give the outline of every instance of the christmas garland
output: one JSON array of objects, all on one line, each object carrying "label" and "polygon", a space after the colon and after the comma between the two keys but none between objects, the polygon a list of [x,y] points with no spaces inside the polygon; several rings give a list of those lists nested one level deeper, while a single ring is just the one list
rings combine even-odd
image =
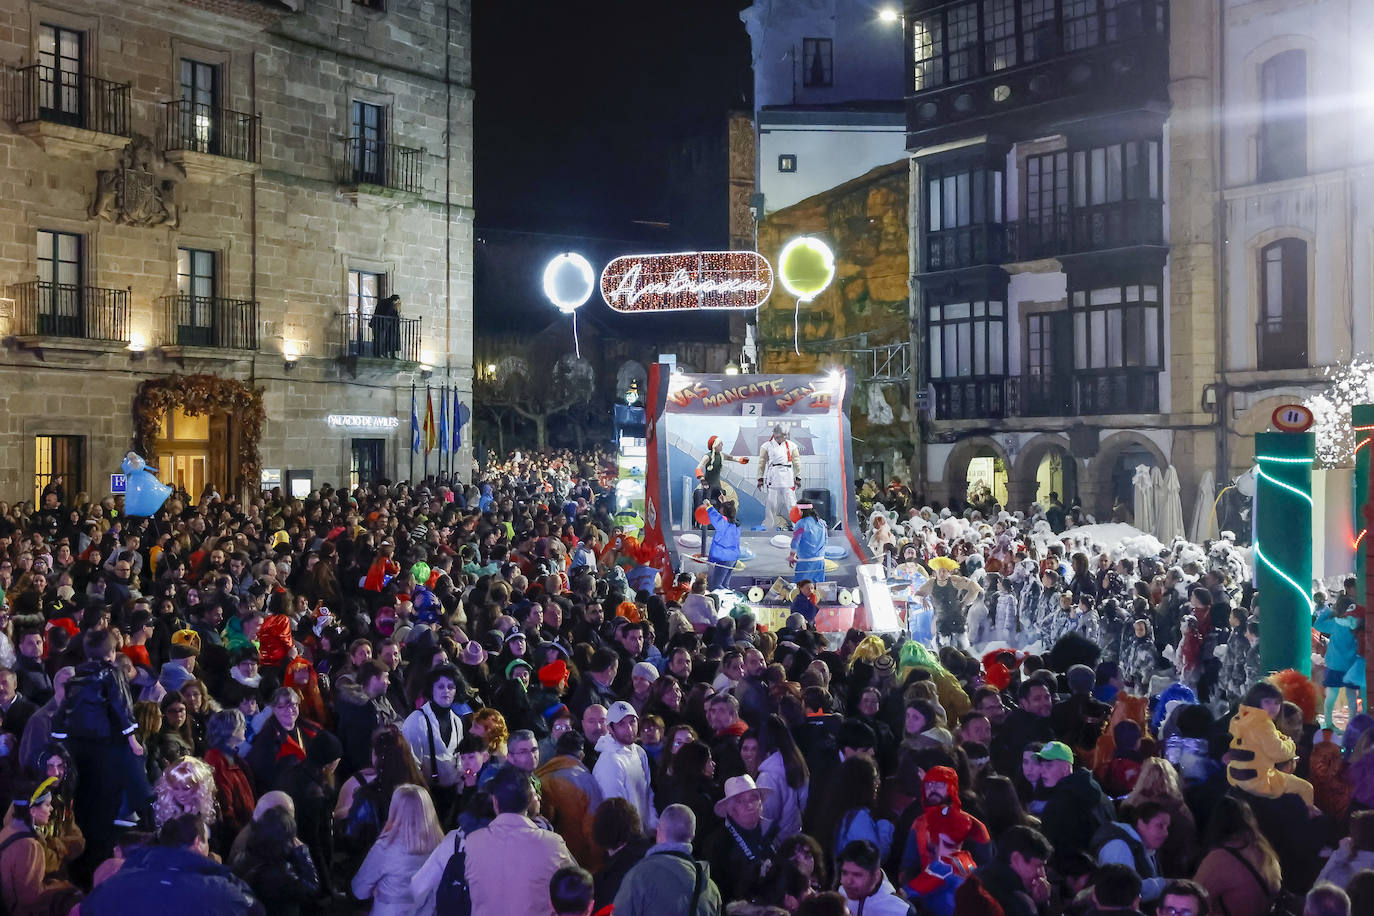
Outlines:
[{"label": "christmas garland", "polygon": [[156,444],[166,412],[177,407],[189,415],[204,415],[220,409],[232,415],[239,429],[237,462],[238,476],[233,489],[240,490],[259,481],[260,469],[259,447],[265,418],[263,390],[240,381],[203,374],[185,376],[173,374],[163,378],[147,379],[140,384],[133,405],[136,450],[153,466],[156,462]]}]

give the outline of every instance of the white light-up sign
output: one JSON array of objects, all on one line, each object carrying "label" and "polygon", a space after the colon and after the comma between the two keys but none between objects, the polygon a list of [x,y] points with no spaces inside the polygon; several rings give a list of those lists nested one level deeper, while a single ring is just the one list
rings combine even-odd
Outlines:
[{"label": "white light-up sign", "polygon": [[395,417],[356,415],[339,415],[331,414],[326,417],[327,425],[332,428],[349,429],[366,429],[385,430],[398,428],[400,424],[399,419]]},{"label": "white light-up sign", "polygon": [[612,309],[626,313],[715,309],[753,309],[765,302],[773,289],[773,271],[767,260],[755,251],[730,251],[621,256],[611,261],[602,272],[600,283],[603,298]]}]

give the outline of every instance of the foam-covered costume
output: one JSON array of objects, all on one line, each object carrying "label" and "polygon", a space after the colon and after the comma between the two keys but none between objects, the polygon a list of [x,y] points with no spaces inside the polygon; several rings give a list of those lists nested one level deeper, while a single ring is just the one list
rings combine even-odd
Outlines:
[{"label": "foam-covered costume", "polygon": [[796,505],[795,490],[801,476],[800,453],[794,444],[788,440],[786,430],[781,426],[775,426],[773,436],[760,446],[758,486],[766,488],[764,527],[772,524],[780,528],[788,525],[791,509]]}]

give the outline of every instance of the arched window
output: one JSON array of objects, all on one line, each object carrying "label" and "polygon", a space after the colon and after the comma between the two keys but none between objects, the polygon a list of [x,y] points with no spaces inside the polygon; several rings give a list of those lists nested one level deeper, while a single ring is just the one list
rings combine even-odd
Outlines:
[{"label": "arched window", "polygon": [[1290,50],[1275,55],[1262,64],[1260,74],[1261,123],[1258,139],[1258,178],[1262,181],[1273,181],[1305,175],[1307,171],[1307,132],[1306,99],[1307,95],[1306,52],[1299,50]]},{"label": "arched window", "polygon": [[1257,367],[1263,370],[1303,368],[1308,367],[1308,246],[1304,240],[1285,237],[1262,248],[1259,257],[1259,313]]}]

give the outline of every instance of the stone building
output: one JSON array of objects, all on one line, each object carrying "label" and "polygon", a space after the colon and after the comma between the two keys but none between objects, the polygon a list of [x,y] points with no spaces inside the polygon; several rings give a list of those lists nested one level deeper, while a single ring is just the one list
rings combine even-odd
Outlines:
[{"label": "stone building", "polygon": [[927,393],[914,470],[932,499],[961,499],[975,486],[987,487],[1000,502],[1020,508],[1055,491],[1067,501],[1076,495],[1100,520],[1130,501],[1135,466],[1178,464],[1187,500],[1193,498],[1198,456],[1210,467],[1210,443],[1199,399],[1175,378],[1195,376],[1190,347],[1177,345],[1192,334],[1192,317],[1170,307],[1169,147],[1172,133],[1169,59],[1170,5],[1166,0],[1043,2],[1036,0],[908,0],[905,26],[911,51],[907,104],[908,148],[913,156],[911,220],[914,252],[911,302],[920,389]]},{"label": "stone building", "polygon": [[[160,476],[198,497],[204,486],[249,491],[268,478],[303,488],[406,474],[411,384],[450,384],[470,403],[472,368],[472,107],[469,3],[460,0],[0,0],[0,60],[7,64],[0,129],[0,498],[28,500],[59,473],[69,494],[105,495],[126,449],[156,452]],[[380,301],[400,295],[400,318],[371,320]]]},{"label": "stone building", "polygon": [[1218,0],[1197,6],[1185,28],[1174,32],[1175,112],[1180,112],[1185,88],[1195,111],[1222,110],[1220,119],[1196,119],[1211,129],[1197,132],[1186,177],[1175,178],[1172,208],[1176,234],[1188,226],[1197,265],[1189,300],[1199,306],[1215,301],[1214,322],[1198,327],[1198,336],[1216,352],[1214,386],[1192,390],[1191,397],[1216,405],[1212,418],[1220,432],[1217,465],[1231,475],[1244,471],[1253,459],[1253,434],[1267,428],[1275,407],[1300,400],[1324,388],[1325,369],[1374,352],[1374,189],[1371,163],[1363,139],[1374,122],[1374,103],[1368,91],[1374,68],[1367,46],[1374,40],[1374,5],[1323,0],[1283,3],[1268,0]]},{"label": "stone building", "polygon": [[909,163],[903,158],[764,216],[759,227],[759,250],[773,258],[791,238],[806,235],[824,240],[836,254],[835,281],[813,301],[799,304],[779,285],[759,311],[758,349],[764,372],[814,374],[836,367],[851,368],[856,387],[851,422],[854,435],[853,456],[861,476],[884,480],[895,472],[905,477],[912,457],[908,301],[908,235]]}]

